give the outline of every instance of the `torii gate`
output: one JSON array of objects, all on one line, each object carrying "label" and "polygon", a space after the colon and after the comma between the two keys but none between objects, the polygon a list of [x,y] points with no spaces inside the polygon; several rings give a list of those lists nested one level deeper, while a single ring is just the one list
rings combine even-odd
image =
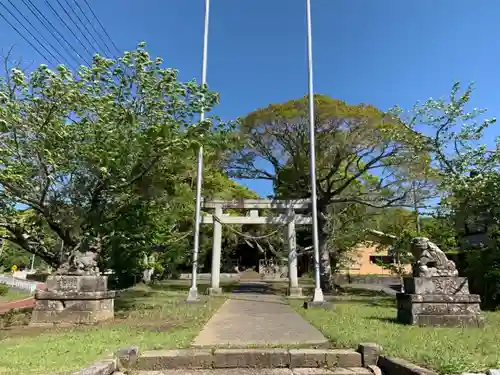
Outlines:
[{"label": "torii gate", "polygon": [[[211,286],[209,290],[209,294],[218,294],[222,292],[220,285],[221,252],[222,232],[222,224],[232,225],[233,224],[253,224],[286,225],[285,231],[288,250],[288,266],[289,282],[288,295],[292,297],[298,297],[302,296],[302,290],[299,286],[298,282],[297,259],[296,236],[296,225],[312,225],[312,217],[295,213],[298,211],[305,211],[310,210],[311,199],[290,200],[246,199],[241,200],[218,200],[202,201],[202,208],[214,210],[213,215],[206,215],[201,217],[201,224],[213,224],[213,245],[211,271]],[[240,209],[249,210],[249,216],[224,216],[224,209]],[[276,216],[259,216],[259,209],[272,209],[286,214],[281,213]]]}]

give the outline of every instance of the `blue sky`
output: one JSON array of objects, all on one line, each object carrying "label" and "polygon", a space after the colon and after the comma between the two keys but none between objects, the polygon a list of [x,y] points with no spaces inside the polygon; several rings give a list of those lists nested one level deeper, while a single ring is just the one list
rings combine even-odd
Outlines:
[{"label": "blue sky", "polygon": [[[454,81],[459,80],[466,84],[474,80],[477,87],[471,104],[489,109],[490,116],[498,116],[500,105],[500,76],[499,69],[500,51],[495,24],[500,13],[500,2],[496,0],[471,1],[467,0],[430,0],[412,1],[390,0],[312,0],[314,71],[316,93],[326,94],[353,104],[370,103],[384,110],[397,104],[407,109],[419,100],[447,95]],[[212,0],[209,46],[208,81],[210,88],[221,93],[221,103],[214,111],[224,119],[232,119],[269,104],[302,97],[307,91],[305,0]],[[131,50],[141,41],[147,41],[150,53],[164,58],[166,65],[179,69],[181,80],[200,79],[204,0],[87,0],[120,50]],[[45,61],[4,22],[0,18],[0,46],[5,50],[15,44],[14,54],[37,64]],[[271,193],[271,185],[258,181],[246,181],[246,185],[263,195]],[[50,10],[44,1],[32,0],[44,14],[50,15]],[[487,132],[489,140],[500,134],[495,127]],[[19,0],[12,0],[21,9],[26,9]],[[58,10],[57,0],[48,0]],[[33,16],[26,14],[38,26]],[[83,0],[76,0],[84,7]]]}]

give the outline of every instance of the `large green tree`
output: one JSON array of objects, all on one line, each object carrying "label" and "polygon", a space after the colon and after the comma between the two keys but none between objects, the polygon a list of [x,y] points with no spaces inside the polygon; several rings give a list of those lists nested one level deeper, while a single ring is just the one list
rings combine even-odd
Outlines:
[{"label": "large green tree", "polygon": [[[426,150],[431,157],[434,170],[439,172],[439,187],[443,195],[441,206],[443,210],[447,209],[449,214],[453,215],[460,230],[464,229],[467,218],[474,217],[478,219],[481,212],[484,219],[498,217],[495,211],[499,179],[500,154],[498,145],[490,147],[483,143],[484,131],[491,125],[496,123],[496,118],[490,119],[485,118],[486,109],[469,109],[473,87],[469,86],[462,91],[459,83],[454,83],[449,99],[430,99],[422,104],[418,104],[408,111],[404,112],[399,108],[395,108],[393,113],[399,116],[400,120],[409,127],[417,125],[429,136],[420,138],[422,147]],[[484,215],[490,211],[490,215]]]},{"label": "large green tree", "polygon": [[[485,144],[484,133],[487,128],[496,123],[496,119],[485,117],[486,109],[472,109],[470,101],[473,90],[472,85],[462,90],[459,83],[454,83],[449,98],[431,99],[421,104],[415,105],[411,110],[404,112],[397,108],[394,113],[398,113],[401,121],[407,124],[417,124],[422,128],[427,128],[426,134],[432,135],[425,137],[422,144],[432,157],[435,168],[440,171],[441,178],[439,187],[444,194],[441,204],[445,214],[453,220],[459,237],[483,230],[483,242],[482,249],[470,249],[468,241],[463,242],[468,267],[467,271],[471,281],[471,289],[481,294],[483,305],[490,307],[500,304],[500,295],[497,290],[500,280],[500,248],[498,244],[499,213],[498,194],[500,190],[500,180],[499,176],[500,158],[498,138],[492,147]],[[489,233],[491,240],[487,238]]]},{"label": "large green tree", "polygon": [[[330,209],[332,205],[360,204],[373,207],[382,207],[395,204],[405,204],[408,199],[408,175],[404,169],[410,164],[425,166],[426,159],[421,157],[418,138],[419,134],[398,120],[394,115],[385,113],[370,105],[350,105],[323,95],[314,95],[315,106],[317,177],[321,256],[321,284],[326,291],[332,288],[331,265],[336,266],[339,260],[338,249],[332,248],[328,228]],[[308,129],[308,101],[307,97],[279,104],[274,104],[254,112],[242,119],[239,128],[248,145],[232,158],[229,170],[232,175],[242,178],[256,178],[273,181],[277,196],[285,198],[305,198],[310,196],[309,142]]]},{"label": "large green tree", "polygon": [[[51,71],[45,64],[28,74],[14,67],[0,83],[0,225],[3,230],[2,239],[10,241],[56,267],[60,262],[60,250],[44,239],[44,226],[49,228],[52,236],[61,242],[66,254],[78,250],[89,250],[101,253],[112,244],[117,248],[133,244],[147,245],[142,228],[154,218],[147,214],[161,211],[160,203],[183,204],[167,197],[183,195],[176,189],[192,177],[185,173],[176,173],[183,167],[178,164],[190,157],[202,140],[209,150],[211,145],[218,144],[217,149],[223,150],[228,128],[217,127],[210,119],[200,122],[197,116],[202,109],[208,111],[218,100],[217,95],[193,81],[183,83],[178,80],[176,70],[162,67],[161,58],[151,59],[142,42],[138,48],[115,60],[96,55],[91,66],[81,66],[76,73],[62,65]],[[18,210],[28,208],[35,214],[32,221],[19,220]],[[163,236],[178,229],[174,226],[163,228]]]}]

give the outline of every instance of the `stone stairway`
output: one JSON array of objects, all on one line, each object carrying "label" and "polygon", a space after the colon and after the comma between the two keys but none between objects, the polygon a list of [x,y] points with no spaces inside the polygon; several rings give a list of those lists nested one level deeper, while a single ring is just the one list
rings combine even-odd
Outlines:
[{"label": "stone stairway", "polygon": [[373,372],[366,370],[368,372],[359,372],[359,370],[365,371],[365,369],[341,368],[332,369],[308,368],[286,369],[285,368],[265,369],[233,368],[235,369],[213,369],[209,370],[197,369],[193,370],[179,369],[159,371],[140,371],[134,374],[141,375],[354,375],[358,374],[369,375],[373,375]]},{"label": "stone stairway", "polygon": [[[378,357],[377,347],[366,345],[358,351],[342,349],[297,349],[275,348],[227,349],[197,349],[145,351],[135,357],[123,352],[120,357],[118,368],[125,373],[133,368],[134,374],[152,375],[211,374],[243,375],[250,374],[305,375],[380,375],[380,369],[375,365]],[[115,375],[120,373],[115,371]]]},{"label": "stone stairway", "polygon": [[244,282],[242,283],[249,282],[253,282],[260,281],[262,280],[262,276],[259,273],[252,269],[248,269],[243,271],[240,273],[240,282]]},{"label": "stone stairway", "polygon": [[[88,367],[72,374],[75,375],[250,375],[254,374],[261,375],[439,375],[433,371],[418,366],[405,360],[384,355],[380,346],[374,343],[360,343],[357,350],[347,349],[256,348],[236,349],[203,349],[157,350],[140,352],[138,347],[120,349],[112,356],[94,363]],[[489,370],[487,375],[496,374],[495,370]]]}]

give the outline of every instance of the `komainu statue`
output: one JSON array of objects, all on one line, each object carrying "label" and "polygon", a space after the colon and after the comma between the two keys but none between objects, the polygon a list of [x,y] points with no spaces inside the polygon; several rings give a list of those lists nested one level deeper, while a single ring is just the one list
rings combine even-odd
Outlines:
[{"label": "komainu statue", "polygon": [[417,237],[412,240],[411,247],[411,252],[415,259],[415,263],[413,265],[413,277],[452,276],[459,276],[454,262],[448,259],[442,250],[440,250],[438,246],[425,237]]},{"label": "komainu statue", "polygon": [[97,256],[96,252],[88,251],[83,252],[77,251],[69,254],[65,262],[63,262],[56,272],[57,274],[66,275],[99,275],[100,273],[98,265],[96,260]]}]

